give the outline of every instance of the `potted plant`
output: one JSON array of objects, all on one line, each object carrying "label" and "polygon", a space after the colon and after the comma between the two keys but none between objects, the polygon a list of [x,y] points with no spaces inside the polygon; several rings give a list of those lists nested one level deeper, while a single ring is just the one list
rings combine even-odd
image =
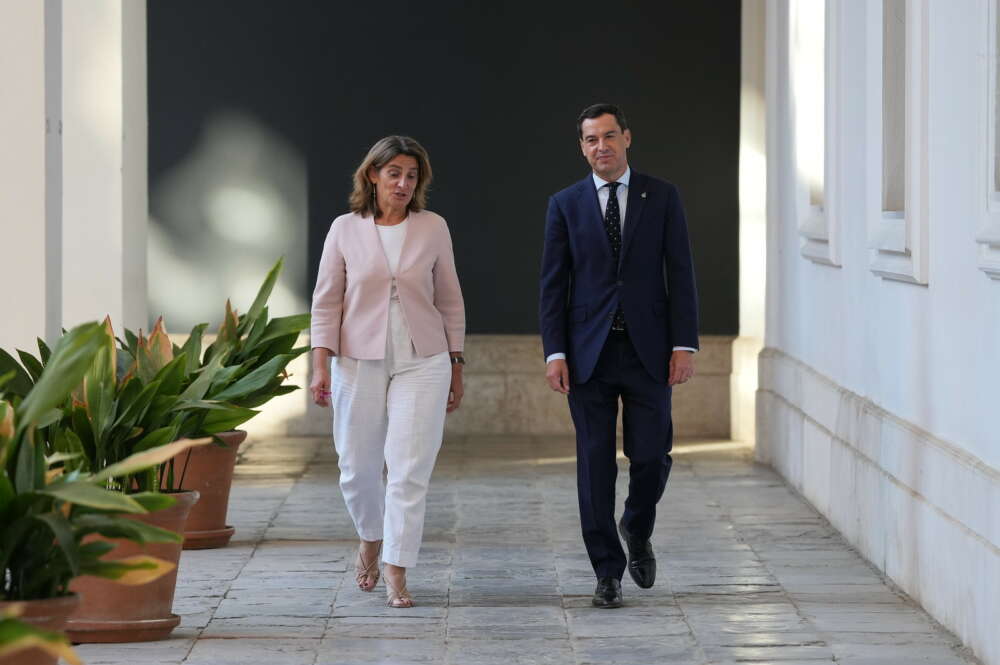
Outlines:
[{"label": "potted plant", "polygon": [[[257,413],[256,409],[273,398],[296,390],[297,386],[286,384],[288,363],[309,349],[305,347],[294,348],[300,333],[310,325],[309,313],[273,318],[269,317],[267,303],[283,267],[283,259],[279,259],[268,273],[248,311],[240,316],[226,301],[223,319],[215,339],[202,351],[203,337],[207,324],[196,325],[182,347],[174,345],[173,354],[186,356],[191,385],[200,381],[208,388],[197,392],[198,398],[213,403],[225,403],[234,409],[233,413],[248,419]],[[175,461],[168,486],[196,489],[202,497],[189,516],[185,532],[184,549],[220,548],[228,543],[235,529],[226,523],[229,497],[238,448],[247,436],[245,431],[235,430],[236,422],[226,431],[222,431],[212,411],[192,415],[192,422],[185,434],[189,436],[213,436],[216,444],[188,450]],[[141,353],[141,338],[127,332],[125,346],[129,353]]]},{"label": "potted plant", "polygon": [[[145,341],[139,353],[129,358],[119,355],[110,321],[105,319],[100,344],[70,399],[54,410],[45,425],[45,438],[50,454],[61,456],[67,471],[98,476],[120,497],[151,496],[168,499],[158,509],[136,518],[154,529],[182,533],[188,512],[197,500],[197,492],[179,491],[168,497],[160,493],[162,462],[174,456],[163,452],[181,450],[170,445],[195,426],[192,413],[212,412],[198,420],[198,427],[209,431],[214,427],[227,429],[249,417],[248,410],[221,403],[210,403],[201,399],[202,381],[187,382],[185,355],[167,358],[161,350],[171,348],[164,335]],[[146,586],[141,594],[128,593],[102,579],[85,575],[73,582],[72,590],[81,592],[85,599],[67,623],[67,631],[75,642],[140,641],[165,638],[180,621],[171,611],[176,579],[175,569]],[[177,565],[180,554],[180,539],[143,543],[119,543],[111,559],[151,554]],[[15,368],[15,389],[22,389],[47,368],[47,349],[40,344],[40,358],[19,351],[25,370]],[[159,461],[140,472],[107,474],[107,469],[119,469],[122,462],[133,454],[155,453]]]},{"label": "potted plant", "polygon": [[40,344],[45,365],[32,366],[31,376],[19,367],[7,353],[0,353],[0,591],[0,652],[11,662],[54,662],[58,655],[66,656],[67,643],[59,631],[80,599],[72,593],[71,582],[77,575],[91,575],[127,584],[144,584],[171,572],[173,564],[145,553],[109,561],[107,556],[115,547],[112,542],[92,540],[98,535],[142,543],[178,542],[180,535],[126,518],[122,514],[141,514],[170,507],[174,499],[159,493],[141,492],[128,496],[105,488],[106,484],[153,467],[188,447],[204,442],[182,441],[134,455],[93,474],[69,467],[76,457],[73,453],[46,454],[47,439],[72,394],[108,342],[107,329],[95,323],[78,326],[62,337],[51,354]]}]

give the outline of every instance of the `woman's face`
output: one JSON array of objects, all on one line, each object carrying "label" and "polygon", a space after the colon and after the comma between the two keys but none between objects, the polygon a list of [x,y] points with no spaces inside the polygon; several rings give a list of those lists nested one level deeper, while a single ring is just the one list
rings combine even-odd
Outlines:
[{"label": "woman's face", "polygon": [[419,178],[419,171],[417,159],[409,155],[398,155],[377,170],[371,169],[368,175],[376,188],[380,208],[384,210],[391,208],[405,208],[410,202],[414,194]]}]

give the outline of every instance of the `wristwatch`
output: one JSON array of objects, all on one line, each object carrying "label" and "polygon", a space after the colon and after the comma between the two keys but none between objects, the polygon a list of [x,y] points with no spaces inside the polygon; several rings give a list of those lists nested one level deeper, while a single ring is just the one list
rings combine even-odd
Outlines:
[{"label": "wristwatch", "polygon": [[451,356],[451,364],[453,365],[457,364],[465,366],[466,362],[463,356]]}]

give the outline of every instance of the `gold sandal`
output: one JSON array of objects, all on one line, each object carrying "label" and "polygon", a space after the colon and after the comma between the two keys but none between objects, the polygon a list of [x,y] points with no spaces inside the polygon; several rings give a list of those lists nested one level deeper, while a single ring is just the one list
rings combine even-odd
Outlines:
[{"label": "gold sandal", "polygon": [[[382,545],[380,540],[378,551],[375,557],[370,561],[366,562],[359,547],[355,564],[356,579],[359,589],[365,592],[372,592],[376,587],[380,577],[380,571],[378,567],[379,558],[381,553]],[[367,587],[364,582],[367,577],[371,580],[371,586]]]},{"label": "gold sandal", "polygon": [[406,609],[414,607],[414,601],[407,589],[405,583],[401,589],[395,588],[389,580],[389,577],[383,573],[385,580],[387,595],[387,606],[392,608],[401,609]]}]

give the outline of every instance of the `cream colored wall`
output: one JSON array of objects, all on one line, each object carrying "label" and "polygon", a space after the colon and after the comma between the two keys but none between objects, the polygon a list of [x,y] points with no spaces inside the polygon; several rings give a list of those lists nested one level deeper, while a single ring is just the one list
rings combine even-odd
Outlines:
[{"label": "cream colored wall", "polygon": [[[466,342],[465,397],[461,408],[446,419],[446,432],[454,435],[477,434],[541,434],[566,435],[574,432],[565,397],[550,390],[545,382],[540,339],[532,335],[469,335]],[[673,390],[673,406],[675,438],[701,438],[728,439],[730,422],[729,391],[733,337],[701,336],[702,347],[696,357],[697,376],[688,383]],[[305,389],[271,401],[264,411],[247,424],[247,430],[258,437],[280,434],[328,436],[330,431],[330,411],[311,404]],[[294,384],[308,386],[308,362],[305,356],[296,360],[289,369]],[[172,335],[176,343],[182,343],[184,336]]]},{"label": "cream colored wall", "polygon": [[145,3],[119,0],[88,0],[88,2],[63,2],[63,323],[66,327],[110,315],[117,326],[147,327],[145,270],[147,210],[146,188]]},{"label": "cream colored wall", "polygon": [[0,292],[4,321],[0,329],[0,347],[35,349],[35,337],[56,338],[62,328],[111,315],[117,326],[146,327],[146,59],[145,3],[126,0],[89,0],[85,2],[0,0],[0,181],[0,206],[5,286]]},{"label": "cream colored wall", "polygon": [[45,40],[45,20],[44,3],[19,0],[0,0],[0,147],[0,244],[3,248],[2,257],[4,286],[0,291],[0,310],[3,322],[0,326],[0,347],[9,350],[16,348],[35,349],[34,338],[45,335],[46,325],[46,197]]}]

